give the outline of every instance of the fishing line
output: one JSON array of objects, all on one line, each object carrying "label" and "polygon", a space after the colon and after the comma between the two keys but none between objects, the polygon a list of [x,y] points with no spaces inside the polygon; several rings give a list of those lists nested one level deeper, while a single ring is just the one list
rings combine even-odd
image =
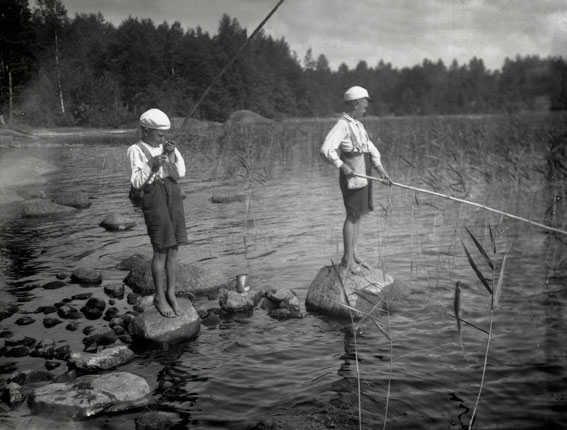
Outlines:
[{"label": "fishing line", "polygon": [[232,58],[217,75],[206,89],[193,107],[189,114],[185,117],[184,121],[178,130],[177,129],[174,135],[174,140],[179,137],[179,136],[186,126],[189,120],[210,91],[213,86],[217,83],[227,70],[237,59],[248,44],[263,27],[285,0],[279,0],[279,1],[241,46]]},{"label": "fishing line", "polygon": [[[508,213],[477,203],[439,193],[424,189],[402,184],[394,182],[390,182],[395,186],[440,197],[477,207],[511,218],[537,226],[544,229],[567,235],[567,231],[536,222],[519,216]],[[376,177],[354,173],[354,176],[356,176],[384,183],[385,181]]]}]

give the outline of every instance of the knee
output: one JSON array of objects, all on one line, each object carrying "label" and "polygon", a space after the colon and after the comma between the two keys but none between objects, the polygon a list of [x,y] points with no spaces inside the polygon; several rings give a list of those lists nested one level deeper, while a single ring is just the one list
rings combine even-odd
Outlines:
[{"label": "knee", "polygon": [[169,262],[174,262],[177,260],[178,250],[177,246],[173,247],[171,247],[167,249],[166,257],[166,261]]},{"label": "knee", "polygon": [[346,220],[346,221],[352,223],[352,224],[356,224],[360,219],[360,215],[352,213],[348,213],[347,211]]}]

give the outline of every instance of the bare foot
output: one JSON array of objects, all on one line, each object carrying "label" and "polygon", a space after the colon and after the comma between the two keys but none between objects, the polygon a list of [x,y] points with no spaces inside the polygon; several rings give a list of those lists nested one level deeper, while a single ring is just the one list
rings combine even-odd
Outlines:
[{"label": "bare foot", "polygon": [[362,269],[361,265],[357,264],[355,266],[350,269],[350,272],[355,275],[359,275],[362,274]]},{"label": "bare foot", "polygon": [[355,255],[353,258],[355,262],[356,263],[363,268],[367,269],[368,270],[372,270],[372,267],[358,256],[359,255]]},{"label": "bare foot", "polygon": [[167,300],[176,315],[178,316],[182,314],[183,310],[179,303],[178,302],[174,292],[172,293],[167,293]]},{"label": "bare foot", "polygon": [[158,299],[159,298],[155,297],[153,302],[156,308],[160,313],[163,317],[170,318],[172,318],[176,316],[176,314],[167,301]]}]

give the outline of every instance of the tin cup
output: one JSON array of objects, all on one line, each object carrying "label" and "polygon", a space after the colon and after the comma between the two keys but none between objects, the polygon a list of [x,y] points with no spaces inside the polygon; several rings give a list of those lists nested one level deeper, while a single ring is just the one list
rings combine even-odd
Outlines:
[{"label": "tin cup", "polygon": [[236,276],[236,291],[242,293],[247,291],[251,288],[250,287],[246,285],[247,279],[247,275],[245,274],[241,274]]}]

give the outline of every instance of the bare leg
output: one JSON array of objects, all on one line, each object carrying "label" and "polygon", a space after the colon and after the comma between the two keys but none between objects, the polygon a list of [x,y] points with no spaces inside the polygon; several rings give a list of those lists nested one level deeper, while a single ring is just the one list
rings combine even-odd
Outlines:
[{"label": "bare leg", "polygon": [[174,246],[167,249],[166,267],[167,285],[167,290],[166,295],[167,301],[173,310],[176,315],[181,315],[182,310],[177,300],[175,293],[175,286],[177,275],[177,261],[178,247]]},{"label": "bare leg", "polygon": [[343,247],[344,251],[343,256],[341,261],[341,265],[345,267],[349,267],[349,264],[352,265],[353,259],[353,253],[352,246],[355,230],[355,223],[352,219],[347,216],[344,222],[343,227]]},{"label": "bare leg", "polygon": [[341,265],[345,267],[349,271],[355,274],[361,273],[357,267],[356,263],[354,259],[354,254],[356,247],[357,231],[359,227],[360,218],[355,218],[347,216],[344,223],[343,230],[344,254],[341,261]]},{"label": "bare leg", "polygon": [[371,268],[364,260],[360,258],[357,249],[357,245],[358,241],[361,222],[360,223],[361,218],[360,217],[356,225],[353,253],[353,259],[356,264],[366,269],[371,270]]},{"label": "bare leg", "polygon": [[154,253],[151,265],[152,275],[155,286],[155,293],[154,304],[162,316],[169,318],[175,317],[175,313],[169,304],[166,298],[165,291],[166,278],[165,275],[166,251],[158,249],[154,247]]}]

